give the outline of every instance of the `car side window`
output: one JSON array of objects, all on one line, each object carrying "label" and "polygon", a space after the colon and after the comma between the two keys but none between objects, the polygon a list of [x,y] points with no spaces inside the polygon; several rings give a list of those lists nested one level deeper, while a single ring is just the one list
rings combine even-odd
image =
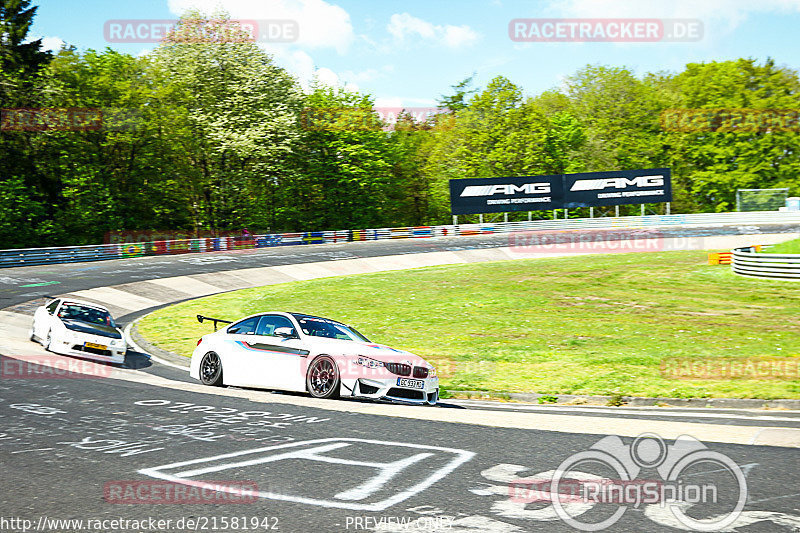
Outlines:
[{"label": "car side window", "polygon": [[288,327],[295,331],[293,323],[286,317],[278,315],[264,315],[259,322],[256,332],[257,335],[270,336],[275,336],[274,332],[278,328]]},{"label": "car side window", "polygon": [[230,334],[251,334],[249,335],[255,334],[256,327],[258,323],[260,317],[256,316],[243,320],[232,325],[228,327],[227,332]]},{"label": "car side window", "polygon": [[54,300],[54,301],[47,305],[46,308],[47,312],[52,315],[54,313],[60,302],[59,300]]}]

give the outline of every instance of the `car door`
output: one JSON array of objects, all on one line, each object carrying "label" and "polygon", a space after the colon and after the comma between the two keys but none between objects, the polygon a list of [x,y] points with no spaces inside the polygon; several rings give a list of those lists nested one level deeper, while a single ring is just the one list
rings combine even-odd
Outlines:
[{"label": "car door", "polygon": [[33,332],[35,336],[43,342],[47,334],[51,327],[51,322],[55,312],[61,300],[56,299],[49,303],[36,309],[34,316]]},{"label": "car door", "polygon": [[[297,391],[305,391],[305,362],[309,352],[305,344],[298,336],[296,328],[292,321],[284,315],[266,314],[261,316],[254,336],[245,342],[248,349],[252,382],[251,386]],[[292,337],[278,336],[275,331],[280,328],[288,328],[294,333]]]},{"label": "car door", "polygon": [[226,334],[222,340],[224,346],[219,350],[222,361],[224,383],[228,385],[253,386],[259,386],[252,382],[252,375],[251,370],[253,363],[253,357],[248,347],[255,337],[255,331],[261,316],[255,316],[237,322],[226,328]]}]

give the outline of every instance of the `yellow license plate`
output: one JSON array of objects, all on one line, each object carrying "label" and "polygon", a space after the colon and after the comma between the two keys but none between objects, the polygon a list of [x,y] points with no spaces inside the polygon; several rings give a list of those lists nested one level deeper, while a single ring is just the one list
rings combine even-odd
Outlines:
[{"label": "yellow license plate", "polygon": [[97,344],[89,342],[85,342],[85,347],[91,348],[99,350],[106,350],[107,346],[105,345]]}]

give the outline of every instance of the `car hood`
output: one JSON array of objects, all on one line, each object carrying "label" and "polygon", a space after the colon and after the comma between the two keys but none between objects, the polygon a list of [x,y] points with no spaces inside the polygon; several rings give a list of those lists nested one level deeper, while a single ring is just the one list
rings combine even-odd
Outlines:
[{"label": "car hood", "polygon": [[111,326],[98,324],[92,324],[85,322],[69,319],[60,319],[66,328],[72,331],[117,339],[121,339],[122,337],[121,333],[115,328]]},{"label": "car hood", "polygon": [[326,349],[335,353],[351,356],[363,356],[385,362],[409,363],[413,366],[432,366],[421,357],[410,352],[393,348],[388,346],[370,342],[362,342],[320,338],[313,341],[314,345],[321,350]]}]

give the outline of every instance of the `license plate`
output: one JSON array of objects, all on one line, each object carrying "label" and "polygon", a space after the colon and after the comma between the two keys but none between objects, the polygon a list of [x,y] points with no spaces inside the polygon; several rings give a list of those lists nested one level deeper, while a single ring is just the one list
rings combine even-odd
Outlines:
[{"label": "license plate", "polygon": [[415,389],[424,389],[424,380],[419,380],[403,378],[397,378],[397,386]]},{"label": "license plate", "polygon": [[85,342],[84,346],[86,347],[95,349],[100,350],[106,350],[107,346],[105,345],[97,344],[89,342]]}]

